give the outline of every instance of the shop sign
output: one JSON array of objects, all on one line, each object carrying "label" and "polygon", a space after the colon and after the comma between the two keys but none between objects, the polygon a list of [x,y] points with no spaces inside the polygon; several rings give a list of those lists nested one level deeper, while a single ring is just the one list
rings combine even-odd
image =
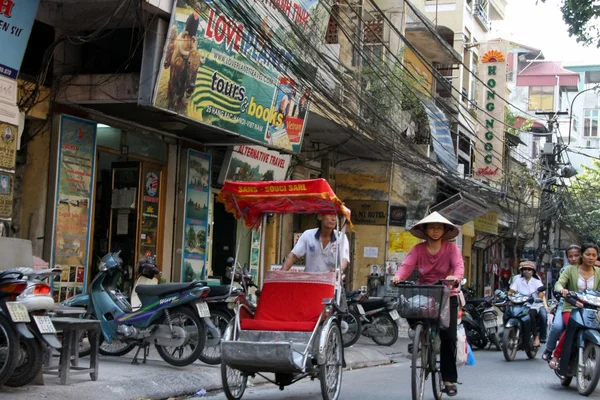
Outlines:
[{"label": "shop sign", "polygon": [[481,92],[483,97],[480,102],[483,106],[478,115],[479,125],[477,129],[476,154],[474,173],[475,178],[484,180],[499,181],[503,175],[502,169],[503,165],[504,144],[504,115],[505,103],[504,99],[507,95],[506,84],[507,62],[506,58],[507,50],[507,42],[490,42],[481,44],[480,50],[483,54],[478,69],[481,73],[481,78],[485,84]]},{"label": "shop sign", "polygon": [[299,63],[305,68],[317,70],[308,63],[313,54],[301,49],[305,44],[289,40],[282,46],[275,42],[296,30],[307,36],[307,43],[322,41],[329,17],[323,3],[316,0],[290,0],[285,2],[244,0],[236,2],[220,0],[195,1],[175,0],[170,26],[153,100],[154,106],[174,112],[183,117],[277,148],[299,153],[309,107],[310,88],[303,85],[288,70],[291,65]]},{"label": "shop sign", "polygon": [[56,192],[54,212],[54,225],[51,266],[62,269],[62,273],[59,279],[54,280],[55,297],[57,301],[62,301],[85,290],[87,278],[89,242],[94,166],[96,150],[96,123],[78,118],[62,115],[60,121]]},{"label": "shop sign", "polygon": [[472,221],[462,225],[463,236],[468,237],[474,237],[475,235],[475,233],[474,222]]},{"label": "shop sign", "polygon": [[474,222],[474,227],[476,231],[483,233],[495,234],[496,236],[498,233],[498,214],[494,212],[489,212],[482,216],[475,219]]},{"label": "shop sign", "polygon": [[226,180],[233,181],[276,181],[285,180],[291,159],[291,155],[282,155],[275,151],[271,151],[261,146],[235,146],[227,152],[219,180],[221,184]]},{"label": "shop sign", "polygon": [[182,281],[187,282],[195,280],[205,280],[207,277],[206,260],[207,262],[208,224],[210,196],[211,156],[194,150],[188,149],[188,156],[185,205],[185,220],[183,236],[182,267]]},{"label": "shop sign", "polygon": [[484,214],[487,210],[486,205],[465,193],[457,193],[446,200],[437,204],[431,208],[431,211],[436,211],[455,224],[462,225]]},{"label": "shop sign", "polygon": [[14,170],[15,168],[17,146],[18,128],[16,125],[0,122],[0,168]]},{"label": "shop sign", "polygon": [[2,43],[2,50],[0,53],[0,76],[4,76],[16,80],[18,75],[38,8],[39,0],[0,0],[0,43]]},{"label": "shop sign", "polygon": [[143,174],[144,183],[142,201],[142,210],[140,238],[140,258],[145,258],[152,257],[157,255],[157,247],[159,227],[160,188],[161,180],[161,170],[146,166],[144,167]]},{"label": "shop sign", "polygon": [[353,224],[382,225],[387,225],[388,207],[388,202],[382,201],[349,200],[344,202],[345,206],[351,210],[352,220]]},{"label": "shop sign", "polygon": [[406,206],[390,206],[390,215],[389,226],[399,226],[404,227],[406,226],[407,208]]},{"label": "shop sign", "polygon": [[0,218],[8,219],[12,217],[13,199],[14,174],[5,172],[0,172]]}]

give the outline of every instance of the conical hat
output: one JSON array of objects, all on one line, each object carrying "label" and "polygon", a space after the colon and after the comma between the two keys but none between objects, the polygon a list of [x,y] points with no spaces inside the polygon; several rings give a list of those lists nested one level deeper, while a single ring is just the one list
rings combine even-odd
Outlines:
[{"label": "conical hat", "polygon": [[424,218],[413,226],[410,230],[410,233],[416,237],[427,241],[427,237],[423,229],[425,224],[432,223],[440,223],[446,225],[446,230],[444,234],[441,239],[444,240],[449,240],[458,236],[459,232],[458,228],[448,220],[441,215],[437,212],[433,212],[433,213]]}]

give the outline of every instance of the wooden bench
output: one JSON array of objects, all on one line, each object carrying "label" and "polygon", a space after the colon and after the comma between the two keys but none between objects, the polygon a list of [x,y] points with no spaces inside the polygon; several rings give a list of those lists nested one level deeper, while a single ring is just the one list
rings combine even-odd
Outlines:
[{"label": "wooden bench", "polygon": [[[85,374],[89,373],[91,379],[95,382],[98,378],[98,363],[101,329],[99,321],[86,319],[64,317],[60,317],[51,319],[57,331],[62,331],[62,348],[60,351],[60,360],[59,365],[52,365],[51,357],[47,358],[47,364],[43,370],[44,374],[57,375],[60,377],[60,383],[63,385],[68,384],[69,376],[73,374]],[[80,336],[83,331],[87,331],[91,349],[89,367],[79,367],[79,340]]]}]

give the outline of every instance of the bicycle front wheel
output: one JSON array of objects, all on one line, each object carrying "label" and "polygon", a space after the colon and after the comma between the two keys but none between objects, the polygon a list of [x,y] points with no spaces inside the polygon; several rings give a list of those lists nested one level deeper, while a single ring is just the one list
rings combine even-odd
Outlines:
[{"label": "bicycle front wheel", "polygon": [[[434,397],[435,400],[441,400],[444,392],[443,393],[444,385],[441,377],[440,360],[440,355],[439,351],[434,350],[430,352],[430,366],[432,377],[432,385]],[[435,340],[440,340],[438,335]]]},{"label": "bicycle front wheel", "polygon": [[421,323],[417,323],[414,328],[415,332],[413,341],[411,373],[411,378],[412,400],[423,400],[425,383],[427,376],[429,353],[430,346],[429,345],[426,331]]}]

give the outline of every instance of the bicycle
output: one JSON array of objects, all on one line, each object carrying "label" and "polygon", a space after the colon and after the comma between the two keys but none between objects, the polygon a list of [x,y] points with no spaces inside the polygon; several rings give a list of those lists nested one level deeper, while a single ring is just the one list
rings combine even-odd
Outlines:
[{"label": "bicycle", "polygon": [[431,285],[421,285],[405,281],[396,284],[399,292],[400,304],[398,308],[400,316],[410,321],[413,332],[411,371],[411,388],[413,400],[420,400],[424,398],[425,383],[431,374],[433,392],[435,400],[441,400],[444,392],[444,386],[441,375],[440,364],[440,315],[444,304],[449,304],[449,291],[447,283],[455,283],[454,281],[442,280],[439,284]]}]

